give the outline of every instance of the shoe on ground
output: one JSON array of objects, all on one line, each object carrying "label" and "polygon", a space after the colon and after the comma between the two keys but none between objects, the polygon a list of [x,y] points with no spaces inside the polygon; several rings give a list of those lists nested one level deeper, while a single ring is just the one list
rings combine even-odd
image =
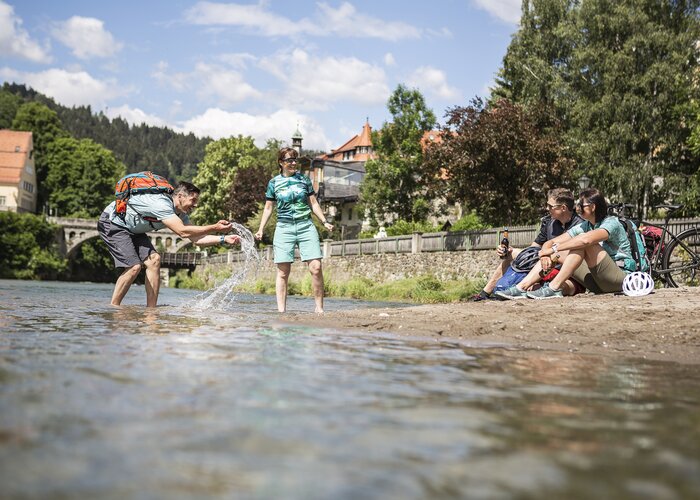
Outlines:
[{"label": "shoe on ground", "polygon": [[541,299],[562,298],[563,296],[562,290],[554,290],[546,284],[537,290],[528,293],[525,295],[529,298],[543,300]]},{"label": "shoe on ground", "polygon": [[468,300],[472,302],[476,302],[486,300],[492,300],[494,299],[493,295],[488,293],[483,290],[482,290],[477,294],[474,295]]},{"label": "shoe on ground", "polygon": [[493,294],[502,299],[508,300],[512,300],[523,299],[527,297],[527,292],[519,289],[515,286],[512,286],[507,289],[497,292]]}]

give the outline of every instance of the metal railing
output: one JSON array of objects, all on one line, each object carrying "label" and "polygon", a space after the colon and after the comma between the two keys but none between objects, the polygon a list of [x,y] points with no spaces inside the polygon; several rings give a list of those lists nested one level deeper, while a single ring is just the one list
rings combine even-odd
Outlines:
[{"label": "metal railing", "polygon": [[176,253],[164,252],[161,256],[161,266],[171,268],[193,268],[202,263],[203,263],[203,254],[200,252],[184,252]]}]

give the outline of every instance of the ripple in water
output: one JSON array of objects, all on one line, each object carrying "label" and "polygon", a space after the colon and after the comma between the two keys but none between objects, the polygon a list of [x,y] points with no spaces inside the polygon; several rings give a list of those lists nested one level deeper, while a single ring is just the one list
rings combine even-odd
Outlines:
[{"label": "ripple in water", "polygon": [[260,262],[260,255],[255,247],[254,235],[244,226],[235,222],[231,221],[233,227],[232,231],[240,237],[241,249],[244,261],[233,269],[232,275],[220,284],[211,289],[196,296],[192,307],[199,310],[214,309],[228,309],[235,300],[236,296],[235,288],[246,280],[250,271],[254,271],[256,275]]}]

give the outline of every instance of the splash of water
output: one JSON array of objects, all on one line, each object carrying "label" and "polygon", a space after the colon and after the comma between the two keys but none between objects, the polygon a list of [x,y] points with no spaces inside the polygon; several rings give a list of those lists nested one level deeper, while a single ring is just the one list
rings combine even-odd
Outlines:
[{"label": "splash of water", "polygon": [[237,265],[233,267],[232,275],[224,281],[210,290],[198,295],[195,299],[193,307],[200,310],[209,309],[227,309],[236,298],[235,288],[246,280],[250,272],[254,270],[254,275],[256,274],[260,263],[260,255],[255,247],[254,235],[244,226],[235,222],[231,221],[232,227],[232,232],[240,236],[241,251],[239,255],[243,258],[243,262],[237,262]]}]

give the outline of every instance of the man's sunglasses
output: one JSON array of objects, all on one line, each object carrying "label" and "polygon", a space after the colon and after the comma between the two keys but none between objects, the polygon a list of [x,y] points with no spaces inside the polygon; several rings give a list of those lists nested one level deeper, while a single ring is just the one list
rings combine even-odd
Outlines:
[{"label": "man's sunglasses", "polygon": [[548,210],[552,210],[565,206],[564,204],[550,205],[552,204],[547,203],[546,205],[546,209]]}]

